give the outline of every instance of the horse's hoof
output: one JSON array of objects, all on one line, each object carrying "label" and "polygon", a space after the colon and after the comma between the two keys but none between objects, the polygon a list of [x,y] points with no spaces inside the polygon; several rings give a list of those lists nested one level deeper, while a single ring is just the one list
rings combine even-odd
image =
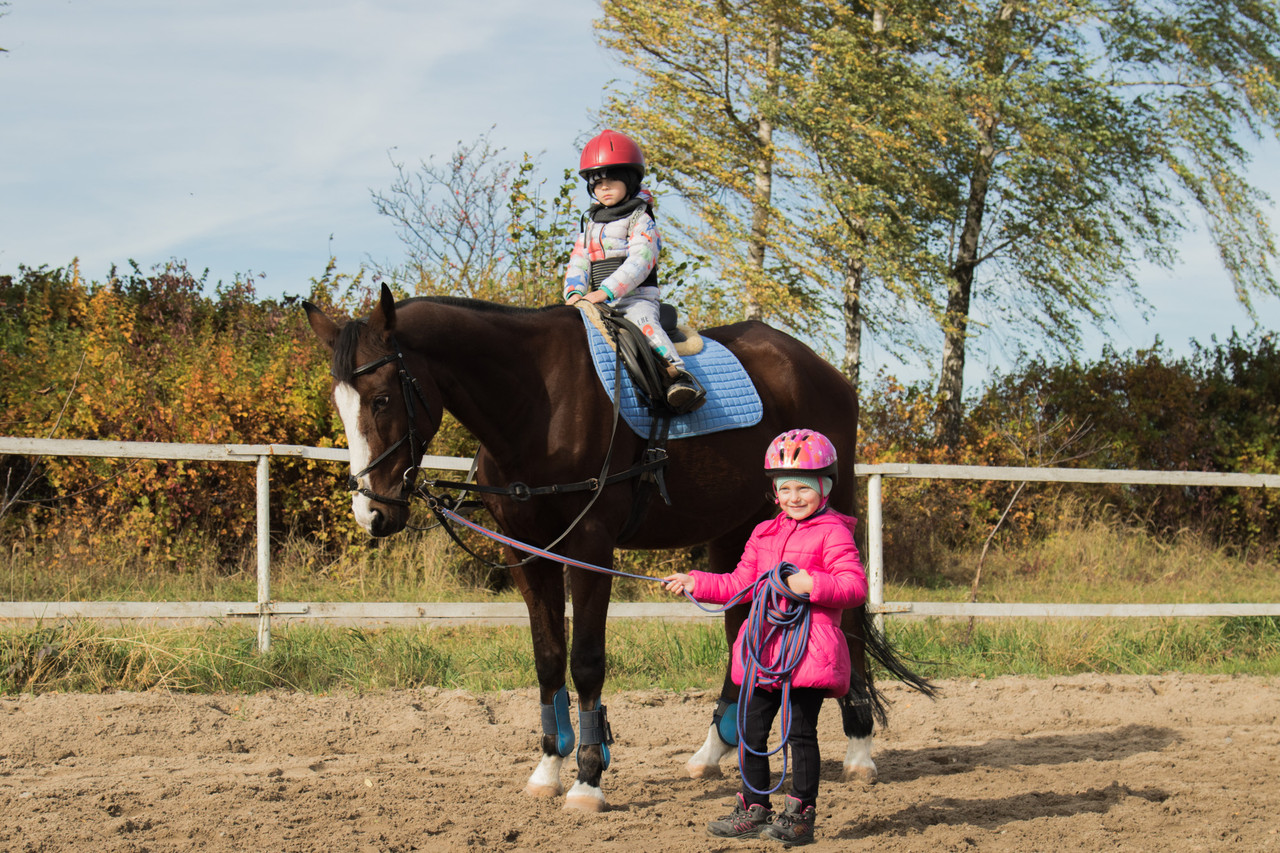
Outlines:
[{"label": "horse's hoof", "polygon": [[560,796],[563,792],[562,788],[555,786],[530,782],[524,790],[524,794],[538,798],[552,798]]},{"label": "horse's hoof", "polygon": [[843,763],[842,781],[867,785],[874,785],[877,780],[877,770],[872,755],[873,739],[870,735],[863,737],[850,737]]},{"label": "horse's hoof", "polygon": [[541,798],[552,798],[560,796],[564,791],[560,778],[560,772],[563,762],[563,758],[557,755],[548,755],[544,754],[527,782],[525,793],[530,796]]},{"label": "horse's hoof", "polygon": [[714,779],[723,777],[723,772],[718,764],[697,764],[693,762],[686,763],[686,770],[691,779]]},{"label": "horse's hoof", "polygon": [[717,726],[713,724],[709,727],[705,743],[690,758],[686,764],[686,771],[692,779],[712,779],[719,778],[724,774],[719,766],[721,761],[725,756],[734,751],[734,747],[726,744],[719,734]]},{"label": "horse's hoof", "polygon": [[844,766],[842,776],[842,781],[848,783],[860,783],[866,785],[874,785],[877,781],[877,769],[873,766]]},{"label": "horse's hoof", "polygon": [[586,785],[578,781],[566,796],[563,807],[563,811],[577,811],[598,813],[605,811],[607,807],[603,793],[599,788]]}]

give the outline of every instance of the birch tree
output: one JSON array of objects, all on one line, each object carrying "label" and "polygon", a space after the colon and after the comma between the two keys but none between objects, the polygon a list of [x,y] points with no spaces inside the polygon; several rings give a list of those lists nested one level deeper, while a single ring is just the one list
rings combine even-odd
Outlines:
[{"label": "birch tree", "polygon": [[951,215],[951,239],[937,250],[947,258],[948,272],[936,430],[939,441],[955,447],[960,440],[964,367],[978,300],[988,324],[1029,332],[1052,345],[1078,346],[1081,319],[1105,326],[1111,302],[1122,292],[1140,302],[1135,272],[1142,261],[1169,268],[1176,258],[1177,238],[1190,223],[1180,213],[1186,203],[1202,212],[1240,301],[1249,309],[1252,295],[1280,293],[1275,274],[1277,251],[1262,193],[1250,183],[1246,139],[1275,139],[1280,131],[1280,90],[1277,86],[1280,5],[1252,0],[1153,0],[1149,2],[1094,2],[1087,0],[997,0],[953,3],[932,62],[949,102],[965,106],[970,130],[950,178],[962,199]]},{"label": "birch tree", "polygon": [[697,0],[612,0],[602,5],[603,17],[596,23],[601,41],[638,74],[634,86],[609,98],[603,113],[609,123],[641,140],[650,170],[683,198],[694,215],[689,221],[674,219],[673,226],[715,261],[722,277],[743,293],[743,312],[747,319],[784,316],[794,309],[799,294],[769,269],[772,251],[774,271],[786,268],[785,224],[778,222],[775,180],[784,153],[777,138],[776,107],[782,69],[799,54],[797,14],[804,6],[782,0],[701,2]]},{"label": "birch tree", "polygon": [[801,73],[786,80],[782,123],[797,136],[803,156],[796,177],[800,198],[810,208],[792,214],[812,251],[810,277],[827,283],[829,300],[839,318],[843,341],[842,369],[854,384],[859,383],[863,323],[894,351],[918,353],[923,345],[922,331],[935,325],[937,268],[930,237],[953,205],[948,183],[937,180],[949,139],[956,137],[957,112],[948,104],[938,104],[939,94],[918,62],[919,52],[930,47],[939,19],[934,2],[859,3],[819,2],[810,16],[809,61]]}]

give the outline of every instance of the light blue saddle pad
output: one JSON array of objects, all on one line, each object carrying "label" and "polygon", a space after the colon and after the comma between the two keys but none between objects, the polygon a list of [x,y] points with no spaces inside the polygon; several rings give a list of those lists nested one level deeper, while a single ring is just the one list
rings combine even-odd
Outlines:
[{"label": "light blue saddle pad", "polygon": [[[671,439],[685,438],[725,430],[752,426],[762,421],[763,405],[755,386],[737,358],[724,345],[703,336],[704,348],[699,354],[683,357],[686,367],[701,383],[706,391],[706,402],[694,412],[671,418],[669,433]],[[606,392],[612,401],[618,364],[617,354],[584,313],[583,318],[593,362]],[[621,415],[634,432],[641,437],[647,437],[653,420],[650,410],[640,397],[629,374],[623,366]]]}]

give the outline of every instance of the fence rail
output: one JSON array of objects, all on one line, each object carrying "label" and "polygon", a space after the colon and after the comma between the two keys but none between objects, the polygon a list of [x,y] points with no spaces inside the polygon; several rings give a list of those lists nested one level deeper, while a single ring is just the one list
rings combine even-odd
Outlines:
[{"label": "fence rail", "polygon": [[[385,624],[522,623],[526,617],[523,603],[275,602],[270,593],[269,469],[271,459],[302,459],[347,463],[348,450],[290,445],[198,444],[68,440],[0,437],[0,454],[239,462],[256,464],[257,601],[246,602],[0,602],[0,621],[87,619],[174,622],[256,618],[258,650],[269,650],[272,620],[284,623],[313,620],[344,624]],[[1000,617],[1049,618],[1258,616],[1280,616],[1280,603],[1087,604],[1019,603],[884,602],[882,480],[898,478],[1264,488],[1280,488],[1280,475],[1222,473],[929,465],[888,463],[855,466],[855,476],[867,477],[867,542],[868,606],[882,630],[883,616]],[[686,603],[616,603],[610,606],[610,617],[693,621],[714,618]],[[471,458],[424,456],[421,467],[434,470],[471,471]]]}]

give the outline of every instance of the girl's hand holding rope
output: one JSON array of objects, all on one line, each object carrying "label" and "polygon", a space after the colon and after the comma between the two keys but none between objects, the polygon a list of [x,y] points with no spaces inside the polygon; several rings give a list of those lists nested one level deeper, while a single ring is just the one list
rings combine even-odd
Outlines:
[{"label": "girl's hand holding rope", "polygon": [[[692,576],[686,573],[676,573],[664,577],[661,581],[665,590],[674,594],[686,594],[693,597],[696,583]],[[798,595],[807,595],[812,592],[814,584],[812,575],[804,570],[799,570],[786,576],[786,583],[788,588]]]},{"label": "girl's hand holding rope", "polygon": [[695,582],[691,575],[684,573],[675,573],[662,579],[664,589],[671,593],[678,594],[684,593],[692,597],[695,586]]},{"label": "girl's hand holding rope", "polygon": [[799,595],[808,595],[813,591],[814,584],[812,575],[805,570],[798,570],[786,577],[786,582],[789,589],[793,592]]}]

